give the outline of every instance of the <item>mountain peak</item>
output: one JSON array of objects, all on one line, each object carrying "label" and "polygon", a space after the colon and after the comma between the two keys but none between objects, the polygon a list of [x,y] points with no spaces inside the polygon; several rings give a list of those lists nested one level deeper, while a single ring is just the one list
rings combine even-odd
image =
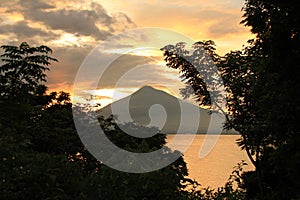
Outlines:
[{"label": "mountain peak", "polygon": [[137,91],[146,90],[157,90],[151,86],[147,85],[146,85],[142,87]]},{"label": "mountain peak", "polygon": [[144,95],[146,98],[150,96],[156,96],[159,100],[160,96],[164,97],[167,96],[172,98],[176,98],[177,100],[177,98],[162,90],[160,90],[148,85],[146,85],[142,87],[141,88],[131,95],[132,96],[140,95]]},{"label": "mountain peak", "polygon": [[[143,126],[157,126],[162,132],[169,133],[195,133],[193,132],[202,133],[207,133],[210,123],[211,118],[209,111],[179,99],[163,91],[148,85],[145,85],[137,91],[129,96],[114,102],[111,104],[106,106],[100,110],[101,113],[105,118],[113,114],[118,116],[118,121],[122,123],[131,121]],[[213,133],[219,130],[219,124],[218,124],[210,128],[210,133]]]}]

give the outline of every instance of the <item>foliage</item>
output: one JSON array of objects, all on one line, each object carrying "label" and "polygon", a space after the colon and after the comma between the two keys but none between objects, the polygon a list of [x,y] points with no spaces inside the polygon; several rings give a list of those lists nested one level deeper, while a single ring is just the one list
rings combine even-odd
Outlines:
[{"label": "foliage", "polygon": [[[186,165],[180,153],[178,152],[174,152],[164,146],[166,136],[160,132],[149,138],[139,138],[128,135],[128,131],[133,131],[142,134],[146,134],[153,131],[153,128],[143,127],[133,123],[127,123],[119,126],[114,120],[112,116],[108,118],[103,118],[101,115],[98,119],[107,138],[117,146],[128,151],[142,153],[151,152],[164,147],[165,154],[177,154],[179,158],[173,163],[166,167],[152,172],[144,173],[128,173],[115,170],[105,166],[106,165],[101,166],[96,174],[96,176],[91,183],[90,187],[95,188],[100,191],[98,193],[92,192],[93,198],[102,199],[152,199],[160,198],[165,199],[184,199],[185,193],[183,190],[190,180],[184,177],[188,175]],[[87,119],[91,124],[93,120],[90,119],[91,112],[83,113],[82,120]],[[126,126],[126,133],[123,132],[122,126]],[[93,129],[87,129],[89,130],[88,134],[91,135]],[[115,159],[113,152],[110,159]],[[139,167],[143,167],[142,162]],[[84,116],[85,113],[88,116]],[[116,158],[120,158],[117,155]],[[108,184],[111,187],[107,187]]]},{"label": "foliage", "polygon": [[85,178],[81,172],[81,168],[76,164],[70,163],[66,157],[61,155],[57,156],[50,155],[50,154],[34,152],[11,152],[11,156],[5,154],[7,145],[16,145],[14,144],[8,144],[6,140],[1,140],[1,166],[0,164],[1,172],[1,190],[0,199],[17,199],[15,200],[23,199],[84,199]]},{"label": "foliage", "polygon": [[[1,56],[3,64],[0,68],[1,72],[0,115],[1,119],[0,126],[0,170],[1,188],[0,199],[114,199],[186,199],[183,190],[189,180],[185,178],[187,174],[186,164],[181,155],[178,160],[163,169],[148,173],[140,174],[132,174],[117,171],[107,167],[92,156],[82,144],[75,128],[72,115],[72,106],[69,95],[64,92],[56,92],[46,93],[47,88],[44,84],[46,77],[45,71],[49,69],[50,61],[58,61],[49,56],[51,49],[45,46],[31,47],[26,43],[22,43],[19,47],[11,46],[1,46],[5,53]],[[121,148],[137,152],[148,152],[161,148],[165,143],[165,135],[160,133],[149,139],[140,139],[129,136],[122,131],[111,118],[105,119],[100,117],[98,120],[110,139]],[[144,127],[138,127],[134,124],[125,124],[128,130],[144,133],[150,130]],[[84,108],[76,108],[75,104],[74,110],[89,115],[91,110]],[[166,148],[166,153],[179,154]]]},{"label": "foliage", "polygon": [[24,41],[19,47],[6,45],[0,47],[5,51],[1,56],[2,63],[0,74],[1,72],[1,98],[9,98],[10,101],[16,100],[19,98],[23,99],[29,97],[27,95],[40,93],[41,87],[41,82],[45,80],[46,76],[45,71],[49,70],[48,66],[49,66],[51,61],[57,61],[56,59],[47,55],[53,51],[48,46],[31,47]]},{"label": "foliage", "polygon": [[[237,142],[247,153],[250,159],[256,168],[255,172],[249,172],[244,175],[245,182],[243,187],[247,190],[248,198],[272,199],[293,198],[299,198],[298,174],[296,169],[300,167],[298,162],[293,159],[289,160],[282,158],[291,158],[289,154],[293,151],[294,156],[299,154],[299,149],[294,146],[300,132],[299,121],[300,86],[297,76],[297,70],[299,66],[299,38],[299,1],[261,1],[247,0],[243,9],[244,13],[242,24],[250,27],[256,38],[249,41],[249,45],[241,51],[231,52],[222,57],[216,54],[213,41],[198,42],[194,44],[192,53],[188,51],[182,42],[175,45],[169,45],[163,48],[165,59],[168,67],[179,69],[181,76],[188,86],[182,90],[185,97],[190,95],[190,86],[195,92],[195,99],[203,106],[211,106],[214,102],[217,106],[220,93],[211,93],[223,83],[227,94],[227,121],[225,127],[234,129],[241,133],[241,139]],[[210,75],[214,73],[215,65],[223,80],[215,82]],[[284,188],[280,180],[284,180],[294,183]],[[280,158],[287,163],[286,167],[275,159]],[[221,106],[216,107],[225,113]],[[287,192],[291,196],[283,196]],[[206,83],[214,83],[209,85]]]},{"label": "foliage", "polygon": [[[296,73],[299,66],[300,51],[299,18],[300,20],[299,11],[300,5],[299,1],[289,1],[285,2],[277,1],[272,2],[268,1],[246,1],[244,9],[245,13],[243,22],[246,26],[250,26],[253,33],[257,35],[255,40],[251,41],[251,46],[247,49],[249,55],[254,54],[253,59],[260,61],[251,63],[257,74],[257,80],[252,89],[258,97],[256,103],[257,107],[256,109],[264,126],[258,128],[261,128],[260,135],[262,146],[259,161],[257,164],[257,177],[261,186],[255,193],[258,198],[279,199],[291,199],[300,197],[299,188],[299,175],[296,169],[300,167],[299,163],[295,158],[299,153],[299,148],[296,147],[296,143],[299,139],[300,127],[298,122],[300,97],[299,89],[300,85]],[[284,180],[285,185],[281,184]],[[253,134],[257,137],[259,135]]]}]

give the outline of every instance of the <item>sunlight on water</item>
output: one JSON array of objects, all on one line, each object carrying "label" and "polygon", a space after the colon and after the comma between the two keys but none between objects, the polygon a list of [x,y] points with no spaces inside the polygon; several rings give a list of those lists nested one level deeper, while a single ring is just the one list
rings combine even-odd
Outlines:
[{"label": "sunlight on water", "polygon": [[[237,165],[241,160],[245,160],[248,165],[244,166],[244,170],[250,170],[254,169],[252,165],[245,152],[240,150],[235,141],[241,136],[235,135],[221,135],[215,146],[211,152],[205,157],[201,159],[199,157],[199,152],[203,142],[205,135],[196,135],[193,142],[184,154],[184,159],[187,165],[189,172],[189,178],[197,180],[203,187],[208,187],[214,188],[224,186],[225,183],[233,170],[233,167]],[[180,138],[177,148],[175,146],[169,147],[174,150],[180,148],[180,144],[181,145],[185,144],[192,135],[178,135]],[[167,147],[169,142],[173,139],[175,135],[167,135]]]}]

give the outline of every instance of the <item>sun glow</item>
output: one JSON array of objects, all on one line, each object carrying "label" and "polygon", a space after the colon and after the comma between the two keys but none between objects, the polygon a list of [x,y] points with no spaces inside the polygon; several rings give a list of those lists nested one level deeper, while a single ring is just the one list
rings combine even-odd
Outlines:
[{"label": "sun glow", "polygon": [[[86,90],[82,91],[87,95],[79,96],[72,95],[72,102],[75,103],[87,103],[93,105],[100,104],[100,107],[105,107],[105,106],[128,96],[132,94],[141,88],[143,86],[139,87],[121,88],[104,88],[92,90]],[[173,89],[166,86],[154,84],[147,84],[150,86],[157,89],[178,97],[178,94]]]},{"label": "sun glow", "polygon": [[109,88],[100,88],[102,89],[91,90],[87,90],[83,91],[87,94],[88,97],[85,99],[78,97],[77,100],[82,102],[83,101],[90,101],[91,104],[100,104],[102,108],[103,107],[113,102],[130,95],[132,93],[137,89],[135,88],[115,88],[117,89]]},{"label": "sun glow", "polygon": [[77,44],[78,40],[78,38],[73,34],[67,33],[63,33],[65,34],[61,35],[60,39],[59,39],[55,41],[53,41],[54,44],[58,45],[67,46],[71,46],[69,45],[74,46],[72,45]]},{"label": "sun glow", "polygon": [[130,54],[140,56],[149,56],[153,57],[160,56],[162,55],[162,51],[161,51],[158,49],[152,48],[148,47],[150,48],[140,48],[134,49],[134,50],[130,52]]},{"label": "sun glow", "polygon": [[81,46],[85,46],[89,44],[93,44],[95,41],[95,39],[93,37],[89,36],[80,36],[80,37],[74,34],[62,32],[63,31],[57,31],[57,34],[61,35],[60,38],[51,42],[54,45],[62,47],[75,46],[79,47]]}]

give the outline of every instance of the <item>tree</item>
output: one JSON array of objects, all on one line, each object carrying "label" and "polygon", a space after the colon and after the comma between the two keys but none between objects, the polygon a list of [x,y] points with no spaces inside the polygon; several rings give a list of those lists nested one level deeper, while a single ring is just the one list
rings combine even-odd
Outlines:
[{"label": "tree", "polygon": [[18,97],[23,99],[30,95],[41,93],[46,88],[42,88],[41,82],[46,81],[46,76],[45,71],[49,70],[48,66],[49,66],[51,61],[56,61],[58,60],[47,55],[53,51],[48,47],[43,45],[38,47],[31,47],[24,41],[19,47],[6,45],[0,46],[5,52],[1,55],[1,59],[3,63],[0,69],[1,75],[1,101],[6,98],[10,98],[10,100],[16,100]]},{"label": "tree", "polygon": [[[50,61],[58,61],[48,55],[52,50],[45,46],[35,47],[31,47],[25,42],[18,46],[1,46],[5,53],[1,56],[2,60],[2,64],[0,68],[0,86],[1,90],[0,97],[0,146],[1,190],[0,199],[84,199],[84,183],[86,179],[83,175],[80,165],[69,161],[67,156],[62,153],[55,155],[51,154],[55,149],[55,144],[58,140],[52,143],[52,151],[49,152],[41,150],[41,145],[49,146],[49,139],[47,145],[40,143],[42,141],[37,139],[47,136],[46,131],[48,134],[54,131],[44,128],[41,132],[38,128],[45,124],[49,125],[43,116],[46,114],[50,105],[58,116],[62,115],[63,108],[67,107],[71,108],[68,97],[65,93],[55,94],[57,93],[46,94],[47,87],[44,84],[46,76],[45,71],[49,70]],[[66,119],[56,118],[58,124]],[[66,132],[53,130],[61,135]],[[68,130],[68,123],[64,130]],[[52,128],[57,126],[52,124]],[[68,141],[64,138],[64,142]]]},{"label": "tree", "polygon": [[[167,199],[184,199],[186,194],[183,190],[189,181],[185,177],[187,173],[187,168],[182,156],[172,164],[160,170],[154,172],[142,174],[133,174],[117,171],[109,168],[94,158],[81,142],[75,127],[72,114],[72,109],[79,112],[83,115],[89,115],[91,111],[87,108],[78,108],[70,102],[69,94],[62,92],[56,92],[46,93],[47,88],[45,84],[47,71],[51,61],[58,61],[49,56],[51,49],[45,46],[31,47],[26,43],[22,43],[19,47],[13,46],[2,46],[4,53],[2,57],[3,64],[0,68],[0,85],[1,89],[0,98],[0,177],[1,181],[0,190],[0,199],[100,199],[154,199],[158,198]],[[162,147],[165,143],[165,134],[159,134],[146,140],[132,137],[123,132],[111,118],[105,119],[100,117],[97,122],[98,126],[102,125],[106,131],[108,138],[121,148],[136,152],[146,152],[155,150]],[[143,132],[150,131],[145,127],[140,127],[133,124],[126,124],[127,130]],[[165,153],[174,154],[180,154],[167,148]],[[114,127],[113,131],[105,127]]]},{"label": "tree", "polygon": [[[32,104],[33,105],[37,103],[38,99],[43,98],[49,102],[52,96],[44,97],[47,87],[43,84],[46,76],[45,71],[49,70],[48,65],[49,67],[51,61],[57,61],[56,59],[49,56],[52,51],[48,46],[30,47],[25,41],[19,46],[14,46],[4,45],[0,47],[4,52],[1,56],[2,63],[0,69],[0,99],[1,109],[0,107],[1,115],[1,125],[5,124],[5,127],[17,131],[25,130],[23,122],[30,119],[29,115],[33,110]],[[42,107],[49,103],[44,101]]]},{"label": "tree", "polygon": [[[174,152],[168,148],[164,147],[166,135],[158,132],[157,134],[149,138],[137,138],[127,134],[129,132],[133,132],[141,134],[148,134],[152,132],[154,128],[145,127],[132,123],[127,123],[119,126],[114,120],[113,117],[106,118],[99,116],[98,120],[107,138],[113,143],[120,148],[131,152],[140,153],[152,152],[161,148],[164,148],[164,154],[172,154],[177,156],[180,158],[172,163],[170,165],[158,170],[146,173],[129,173],[116,170],[108,167],[103,164],[96,173],[96,178],[92,180],[89,187],[93,188],[100,191],[95,193],[92,192],[89,198],[104,199],[154,199],[158,198],[165,199],[186,199],[186,193],[184,190],[192,181],[186,178],[188,174],[186,165],[180,152],[176,151]],[[89,119],[90,112],[82,113],[80,122],[83,123],[80,131],[84,131],[84,127],[87,123],[91,124],[93,119]],[[89,125],[86,137],[93,134],[92,129]],[[118,154],[118,152],[112,152],[110,159],[111,160],[115,159],[114,153]],[[121,129],[120,126],[126,126],[126,132]],[[96,121],[96,126],[99,124]],[[90,146],[94,144],[87,144]],[[97,131],[95,134],[99,134]],[[117,155],[116,158],[120,158]]]},{"label": "tree", "polygon": [[[269,162],[274,160],[280,152],[284,155],[285,149],[290,147],[289,143],[293,140],[298,141],[300,130],[298,121],[300,105],[299,83],[296,71],[300,63],[299,46],[299,1],[284,2],[278,1],[256,1],[248,0],[243,9],[245,13],[242,23],[251,27],[251,31],[257,35],[255,39],[249,41],[249,45],[240,51],[230,52],[223,57],[216,55],[213,41],[198,42],[194,44],[192,54],[186,50],[184,44],[170,45],[163,48],[165,58],[168,67],[179,69],[181,76],[188,86],[182,93],[186,96],[190,95],[189,89],[190,85],[195,92],[196,99],[201,105],[210,106],[214,103],[218,106],[218,91],[211,96],[212,87],[208,87],[206,83],[214,69],[210,62],[214,63],[221,75],[222,82],[209,81],[214,85],[223,84],[227,93],[227,121],[224,127],[236,129],[241,135],[241,140],[237,143],[245,150],[256,169],[253,177],[255,188],[254,196],[261,198],[276,197],[274,192],[281,184],[278,180],[274,183],[269,177],[283,176],[283,172],[290,173],[287,178],[293,183],[298,176],[295,170],[287,170],[274,163],[272,166]],[[299,184],[295,184],[289,188],[299,192]],[[291,168],[299,167],[296,161],[289,164]],[[299,193],[293,193],[288,198],[299,198]],[[275,194],[286,194],[286,187],[282,187],[281,192]],[[299,155],[299,149],[293,147],[295,155]],[[225,110],[217,106],[225,114]]]},{"label": "tree", "polygon": [[[299,32],[300,28],[299,21],[300,17],[298,12],[300,7],[299,1],[246,1],[244,9],[245,13],[243,23],[247,26],[251,27],[251,31],[256,35],[256,39],[252,41],[247,53],[250,56],[254,57],[256,61],[251,63],[253,69],[255,69],[257,78],[256,83],[252,88],[255,93],[259,98],[256,99],[256,110],[259,115],[263,125],[260,130],[260,136],[264,146],[261,151],[260,157],[259,170],[261,176],[262,187],[257,195],[266,198],[271,195],[270,199],[274,198],[281,199],[299,198],[299,181],[297,181],[298,174],[296,168],[300,167],[299,162],[293,159],[293,161],[288,161],[292,148],[295,157],[299,156],[299,148],[296,148],[296,143],[299,139],[300,128],[299,123],[299,111],[300,95],[299,90],[300,84],[296,74],[298,68],[300,63],[300,55],[299,51],[300,37]],[[278,158],[284,158],[285,165],[279,162],[273,162]],[[291,183],[288,187],[282,185],[282,180]],[[258,134],[253,134],[256,138]]]}]

